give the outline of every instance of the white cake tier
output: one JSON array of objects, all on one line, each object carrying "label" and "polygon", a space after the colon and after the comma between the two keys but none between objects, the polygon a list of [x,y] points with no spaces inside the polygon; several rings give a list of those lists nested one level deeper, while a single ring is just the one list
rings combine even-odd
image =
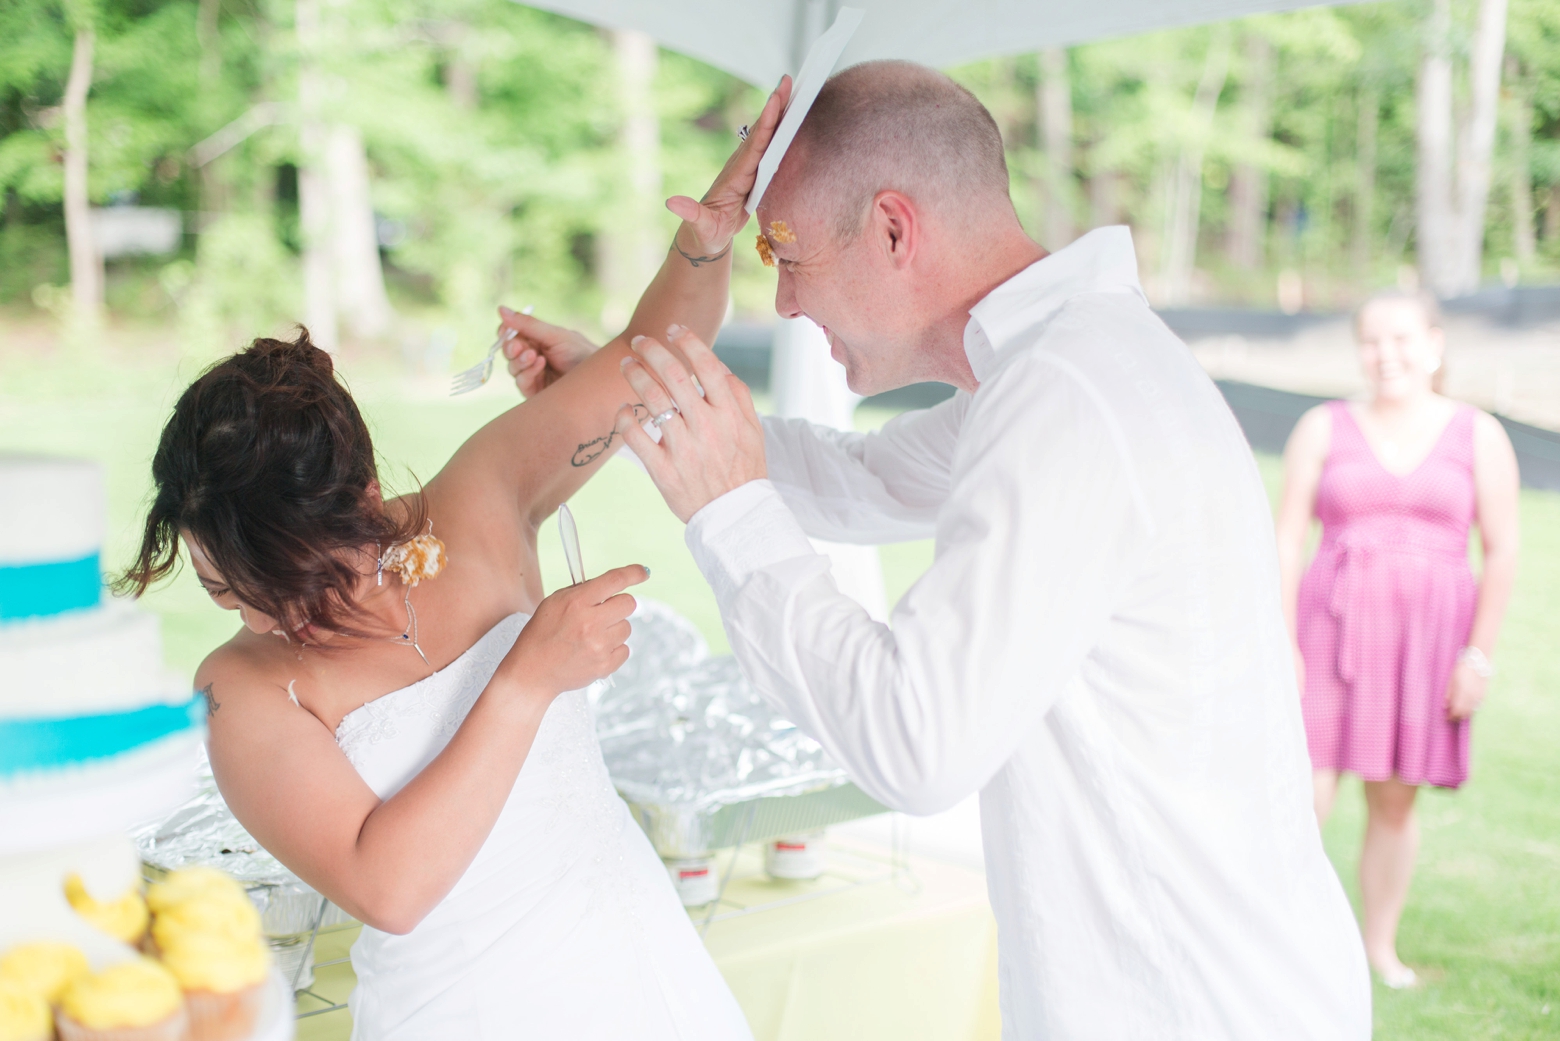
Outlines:
[{"label": "white cake tier", "polygon": [[45,563],[73,560],[98,553],[104,538],[105,504],[101,466],[87,460],[0,453],[0,566]]},{"label": "white cake tier", "polygon": [[0,857],[67,845],[114,833],[125,833],[138,825],[169,814],[194,794],[202,727],[169,736],[119,755],[64,769],[0,781]]},{"label": "white cake tier", "polygon": [[158,618],[124,601],[105,600],[103,607],[46,618],[0,625],[0,718],[62,717],[120,711],[148,704],[173,703],[189,698],[189,687],[170,678],[164,669]]}]

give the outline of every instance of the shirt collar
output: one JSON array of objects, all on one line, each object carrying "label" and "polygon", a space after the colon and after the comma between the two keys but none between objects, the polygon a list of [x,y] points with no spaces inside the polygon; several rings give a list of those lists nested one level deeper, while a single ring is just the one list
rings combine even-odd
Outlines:
[{"label": "shirt collar", "polygon": [[982,382],[994,369],[997,358],[1015,336],[1047,319],[1073,297],[1087,293],[1127,290],[1146,300],[1138,279],[1137,264],[1129,227],[1113,226],[1092,230],[1063,249],[1037,261],[991,291],[971,309],[964,335],[964,348],[975,379]]}]

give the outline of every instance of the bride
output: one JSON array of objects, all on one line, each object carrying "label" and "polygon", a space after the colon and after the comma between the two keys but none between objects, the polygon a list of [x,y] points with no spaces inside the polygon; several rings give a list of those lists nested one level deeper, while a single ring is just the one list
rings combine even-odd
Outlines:
[{"label": "bride", "polygon": [[[384,500],[367,428],[327,356],[308,341],[263,340],[208,370],[181,395],[151,464],[156,488],[138,557],[120,584],[137,595],[177,567],[181,547],[216,605],[239,613],[243,627],[204,661],[195,680],[208,702],[210,758],[220,789],[239,821],[286,866],[365,924],[351,957],[359,982],[351,1000],[355,1038],[719,1039],[751,1037],[742,1014],[695,933],[658,858],[611,788],[582,688],[623,664],[633,599],[623,591],[648,577],[636,564],[543,597],[536,552],[538,528],[611,454],[616,411],[635,400],[620,371],[630,335],[660,334],[675,320],[710,341],[726,306],[731,240],[747,219],[743,204],[789,91],[788,80],[768,100],[760,120],[700,203],[679,196],[667,204],[683,220],[667,258],[619,340],[474,434],[420,492]],[[541,328],[505,311],[505,322],[524,337]],[[550,382],[533,368],[531,385]]]}]

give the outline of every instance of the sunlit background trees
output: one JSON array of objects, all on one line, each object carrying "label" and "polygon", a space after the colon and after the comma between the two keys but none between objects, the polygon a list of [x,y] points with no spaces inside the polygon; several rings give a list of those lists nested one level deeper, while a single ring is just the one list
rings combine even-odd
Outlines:
[{"label": "sunlit background trees", "polygon": [[[78,337],[111,320],[168,322],[187,351],[200,355],[292,320],[305,320],[322,343],[362,342],[400,351],[412,368],[442,372],[455,345],[479,341],[500,298],[602,330],[621,321],[662,252],[671,221],[659,200],[706,183],[762,93],[633,33],[610,33],[502,0],[16,0],[0,9],[0,306],[46,309]],[[1542,281],[1560,274],[1560,4],[1547,0],[1405,0],[1313,10],[984,61],[951,71],[987,101],[1008,140],[1015,202],[1031,233],[1054,249],[1092,225],[1131,223],[1151,296],[1163,306],[1210,304],[1329,310],[1347,307],[1374,286],[1417,281],[1453,297],[1493,279]],[[757,318],[769,313],[768,282],[752,257],[740,257],[733,307]]]}]

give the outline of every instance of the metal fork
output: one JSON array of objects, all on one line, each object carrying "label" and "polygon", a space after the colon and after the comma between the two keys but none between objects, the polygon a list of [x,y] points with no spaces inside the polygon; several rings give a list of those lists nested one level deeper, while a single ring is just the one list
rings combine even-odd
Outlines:
[{"label": "metal fork", "polygon": [[[456,396],[476,390],[487,382],[491,377],[496,355],[503,346],[516,337],[515,331],[506,327],[490,347],[484,359],[471,367],[456,374],[452,378],[450,396]],[[532,314],[534,307],[528,305],[520,313],[528,316]]]}]

